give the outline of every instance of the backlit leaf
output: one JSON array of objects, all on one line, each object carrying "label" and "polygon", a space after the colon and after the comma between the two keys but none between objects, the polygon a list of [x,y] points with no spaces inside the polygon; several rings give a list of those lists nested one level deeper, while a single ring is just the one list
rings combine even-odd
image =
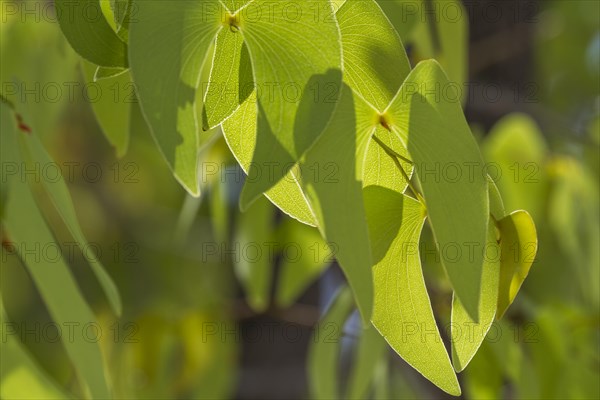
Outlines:
[{"label": "backlit leaf", "polygon": [[336,13],[340,28],[342,41],[344,72],[344,81],[358,94],[378,111],[383,111],[393,99],[395,94],[410,71],[410,65],[400,38],[379,6],[374,0],[347,0]]},{"label": "backlit leaf", "polygon": [[339,391],[339,360],[343,330],[344,324],[354,305],[352,295],[350,291],[347,287],[342,287],[325,315],[318,324],[314,331],[313,341],[308,353],[308,370],[310,386],[310,390],[313,398],[320,399],[336,399],[340,398]]},{"label": "backlit leaf", "polygon": [[[286,174],[322,133],[330,119],[339,95],[342,63],[339,30],[335,18],[315,18],[314,8],[331,12],[330,0],[315,0],[299,2],[286,1],[273,3],[269,0],[256,0],[248,4],[240,16],[239,28],[243,35],[251,59],[257,93],[258,120],[256,142],[249,174],[256,179],[247,180],[240,198],[240,205],[243,210],[286,175]],[[270,6],[274,8],[267,16],[257,17],[257,13],[263,12]]]},{"label": "backlit leaf", "polygon": [[58,21],[65,36],[71,45],[82,57],[95,64],[107,67],[127,67],[127,45],[111,27],[105,17],[99,0],[54,0],[57,11]]},{"label": "backlit leaf", "polygon": [[[249,172],[256,141],[257,127],[256,95],[254,91],[250,96],[232,116],[222,124],[223,133],[229,147],[237,161],[245,172]],[[274,204],[285,213],[303,223],[314,226],[316,225],[314,214],[301,188],[301,176],[298,166],[294,166],[287,173],[276,185],[264,194]],[[250,176],[246,179],[257,179]]]},{"label": "backlit leaf", "polygon": [[[49,246],[55,243],[54,238],[38,208],[28,184],[20,175],[9,175],[6,183],[9,189],[3,222],[7,231],[8,239],[14,246],[27,269],[54,321],[60,326],[68,326],[76,322],[81,327],[91,324],[97,323],[92,311],[83,297],[81,292],[62,256],[54,257],[36,257],[22,250],[38,246]],[[102,357],[97,343],[88,339],[81,332],[70,337],[63,337],[63,344],[84,386],[84,390],[94,398],[109,398],[110,396],[104,374]],[[3,162],[21,164],[16,135],[22,133],[15,130],[15,117],[10,109],[2,102],[0,108],[3,135],[2,156]]]},{"label": "backlit leaf", "polygon": [[273,267],[275,247],[272,238],[272,234],[274,218],[273,208],[267,200],[263,198],[253,204],[247,212],[240,215],[235,234],[234,241],[238,253],[234,259],[235,272],[245,288],[247,299],[250,306],[259,312],[264,311],[269,304],[269,300]]},{"label": "backlit leaf", "polygon": [[431,307],[421,268],[419,245],[421,233],[426,216],[426,210],[418,201],[391,190],[370,185],[364,191],[374,263],[373,269],[375,290],[375,302],[372,323],[395,351],[410,365],[443,390],[453,395],[460,395],[460,387],[440,335]]},{"label": "backlit leaf", "polygon": [[389,119],[388,125],[404,142],[415,165],[415,171],[420,183],[427,208],[428,218],[433,231],[443,264],[456,294],[469,314],[477,322],[480,286],[483,263],[483,249],[486,242],[489,211],[487,179],[483,173],[484,162],[462,112],[461,105],[447,77],[437,62],[427,61],[418,64],[409,76],[386,113],[385,118]]},{"label": "backlit leaf", "polygon": [[[93,252],[87,251],[90,247],[86,239],[80,226],[72,200],[66,184],[61,174],[56,177],[42,174],[40,181],[66,226],[82,251],[82,253],[89,263],[94,273],[105,293],[113,311],[120,316],[122,307],[120,297],[117,288],[101,263]],[[23,140],[26,144],[31,156],[33,162],[42,165],[50,165],[54,162],[43,147],[37,136],[32,134],[25,137]]]},{"label": "backlit leaf", "polygon": [[455,370],[459,372],[465,369],[480,347],[495,318],[497,305],[501,255],[501,249],[498,243],[500,234],[495,221],[503,218],[505,213],[503,203],[497,188],[492,179],[488,175],[491,218],[489,222],[487,242],[484,250],[484,259],[479,308],[479,322],[475,322],[468,314],[458,299],[453,296],[451,318],[452,359]]},{"label": "backlit leaf", "polygon": [[530,215],[525,211],[520,210],[514,212],[498,221],[498,225],[500,230],[501,259],[499,293],[497,309],[497,319],[501,318],[516,296],[523,282],[527,276],[537,253],[537,235],[535,225]]},{"label": "backlit leaf", "polygon": [[134,2],[136,9],[136,23],[130,25],[129,40],[129,56],[132,78],[135,83],[142,110],[160,150],[179,181],[192,195],[199,196],[198,172],[199,128],[200,122],[197,113],[197,89],[200,84],[200,75],[209,49],[217,33],[222,27],[222,6],[218,0],[201,0],[193,2],[184,0],[164,1],[138,1]]},{"label": "backlit leaf", "polygon": [[[364,320],[368,320],[371,314],[373,301],[373,286],[371,270],[372,265],[367,224],[362,197],[362,182],[363,160],[370,131],[364,128],[358,118],[362,114],[359,110],[365,106],[360,98],[353,96],[350,87],[343,85],[342,96],[331,122],[326,130],[302,161],[301,167],[305,191],[316,217],[318,227],[323,237],[335,249],[335,256],[341,267],[355,296],[357,305]],[[315,169],[319,171],[331,167],[334,174],[328,175],[314,173]]]}]

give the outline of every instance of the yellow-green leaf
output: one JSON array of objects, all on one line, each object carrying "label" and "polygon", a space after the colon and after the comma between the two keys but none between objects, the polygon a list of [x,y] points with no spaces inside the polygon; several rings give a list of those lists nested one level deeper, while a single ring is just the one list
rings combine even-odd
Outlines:
[{"label": "yellow-green leaf", "polygon": [[426,204],[428,217],[441,257],[442,262],[456,294],[471,317],[477,322],[480,286],[483,264],[483,251],[486,241],[489,212],[488,183],[483,171],[484,163],[478,148],[463,114],[460,103],[446,75],[436,61],[426,61],[418,64],[408,77],[384,116],[387,123],[405,144],[415,166],[415,171],[420,183]]},{"label": "yellow-green leaf", "polygon": [[526,211],[521,210],[514,212],[498,221],[498,225],[500,230],[501,260],[500,279],[497,310],[497,318],[500,319],[515,298],[521,286],[528,274],[536,255],[538,245],[535,225],[531,217]]},{"label": "yellow-green leaf", "polygon": [[396,352],[409,364],[424,376],[443,390],[453,395],[460,395],[460,387],[436,324],[423,276],[419,251],[419,244],[421,233],[426,216],[425,208],[416,200],[385,188],[371,186],[364,189],[365,205],[367,212],[374,263],[373,267],[375,294],[375,302],[372,323]]}]

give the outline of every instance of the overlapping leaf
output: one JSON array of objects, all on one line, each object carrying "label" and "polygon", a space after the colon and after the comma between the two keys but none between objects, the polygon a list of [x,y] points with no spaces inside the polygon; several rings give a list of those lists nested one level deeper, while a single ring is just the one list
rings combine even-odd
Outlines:
[{"label": "overlapping leaf", "polygon": [[343,51],[344,81],[358,94],[378,111],[383,111],[393,99],[395,94],[410,71],[410,66],[407,56],[400,38],[379,6],[374,0],[347,0],[339,9],[336,14],[340,27]]},{"label": "overlapping leaf", "polygon": [[[349,87],[344,85],[339,103],[328,127],[302,161],[301,167],[305,192],[314,211],[319,229],[325,240],[335,246],[337,259],[343,270],[356,299],[357,305],[364,321],[370,318],[373,301],[373,286],[371,270],[372,263],[370,251],[368,230],[362,197],[362,175],[363,167],[360,155],[365,154],[367,141],[371,130],[364,128],[358,119],[363,113],[359,110],[366,107],[360,98],[354,96]],[[328,179],[320,174],[309,174],[309,169],[320,168],[326,165],[334,166],[334,175]]]},{"label": "overlapping leaf", "polygon": [[97,80],[99,70],[87,62],[83,61],[82,67],[87,85],[94,88],[100,94],[90,103],[99,124],[108,140],[115,149],[118,157],[124,156],[127,151],[129,143],[130,108],[138,106],[133,84],[128,72],[120,72],[115,75],[110,73],[105,68],[103,71],[108,73]]},{"label": "overlapping leaf", "polygon": [[174,172],[175,176],[192,195],[199,195],[197,163],[200,144],[199,133],[199,119],[197,113],[197,92],[202,68],[209,49],[217,33],[222,27],[223,12],[221,3],[217,0],[201,0],[194,2],[184,0],[166,1],[135,1],[137,23],[130,25],[129,38],[129,58],[132,77],[135,82],[142,110],[160,150]]},{"label": "overlapping leaf", "polygon": [[521,286],[528,274],[536,255],[538,246],[535,225],[530,215],[525,211],[520,210],[512,213],[498,221],[500,232],[501,257],[499,293],[498,293],[497,318],[501,318],[516,296]]},{"label": "overlapping leaf", "polygon": [[127,44],[115,32],[107,21],[101,8],[100,1],[96,0],[55,0],[58,21],[65,36],[73,48],[84,58],[98,65],[108,67],[127,67]]},{"label": "overlapping leaf", "polygon": [[259,312],[264,311],[268,305],[271,285],[274,257],[274,249],[269,245],[273,243],[272,239],[273,221],[273,209],[269,202],[263,198],[253,204],[247,212],[242,214],[236,228],[234,243],[239,252],[234,259],[235,272],[245,288],[248,303]]},{"label": "overlapping leaf", "polygon": [[[254,91],[250,96],[232,116],[223,123],[222,127],[224,136],[231,151],[244,171],[249,173],[256,141],[257,129],[256,95]],[[285,213],[303,223],[310,225],[316,225],[315,217],[310,205],[302,192],[300,171],[298,167],[294,166],[287,173],[276,185],[265,193],[266,197]],[[248,179],[256,179],[249,175]]]},{"label": "overlapping leaf", "polygon": [[0,397],[13,399],[22,398],[24,387],[29,398],[44,399],[52,400],[72,398],[60,388],[37,364],[19,342],[12,332],[7,332],[12,323],[7,321],[1,298],[0,299],[0,331],[3,339],[0,345],[0,351],[2,355],[0,358],[0,378],[2,382],[0,386]]},{"label": "overlapping leaf", "polygon": [[364,189],[365,202],[368,218],[374,263],[373,269],[375,289],[375,302],[372,323],[396,352],[410,365],[443,390],[454,395],[460,395],[460,387],[439,333],[431,307],[422,272],[419,251],[419,241],[426,215],[423,205],[411,198],[384,188],[373,186]]},{"label": "overlapping leaf", "polygon": [[277,285],[276,298],[277,304],[282,307],[290,306],[299,297],[309,284],[313,282],[333,260],[333,253],[321,237],[317,229],[300,223],[291,219],[285,219],[279,229],[278,237],[285,238],[284,245],[293,243],[293,249],[297,251],[293,256],[284,256],[280,267],[279,280]]},{"label": "overlapping leaf", "polygon": [[[279,2],[274,5],[275,10],[267,16],[258,17],[252,12],[259,12],[274,4],[268,0],[256,0],[248,4],[245,13],[240,14],[239,28],[243,35],[250,56],[257,93],[257,103],[259,122],[257,126],[256,144],[249,173],[257,179],[247,180],[239,200],[243,210],[263,193],[272,187],[286,174],[322,133],[330,119],[339,95],[342,64],[338,25],[335,19],[327,20],[314,17],[314,7],[332,10],[329,0],[315,0],[300,2]],[[283,11],[287,5],[292,5],[296,11],[293,17]]]},{"label": "overlapping leaf", "polygon": [[314,333],[313,342],[308,355],[308,365],[310,388],[313,397],[317,399],[335,399],[340,398],[338,383],[340,344],[343,332],[344,324],[354,305],[351,292],[347,287],[343,287],[338,293],[326,314],[321,320]]},{"label": "overlapping leaf", "polygon": [[[32,257],[23,252],[24,246],[34,246],[37,242],[41,247],[54,243],[54,238],[36,204],[27,181],[21,179],[20,174],[10,174],[2,178],[8,188],[7,199],[3,222],[8,233],[8,238],[15,246],[20,257],[26,266],[54,321],[62,327],[75,322],[83,326],[97,321],[82,295],[68,267],[61,256],[51,260],[46,257]],[[102,358],[98,344],[89,340],[83,335],[75,335],[63,341],[65,348],[74,365],[78,375],[84,384],[85,391],[95,398],[109,398],[110,394],[105,380]],[[3,102],[0,106],[0,120],[2,124],[2,162],[21,165],[14,114]]]},{"label": "overlapping leaf", "polygon": [[[59,175],[56,179],[43,174],[40,180],[44,189],[47,193],[66,226],[85,256],[105,293],[113,311],[119,316],[122,308],[120,297],[117,288],[99,260],[92,252],[85,251],[89,246],[78,221],[74,206],[69,191],[63,178]],[[25,143],[32,161],[41,165],[49,165],[53,162],[39,140],[35,135],[30,135],[23,139]]]},{"label": "overlapping leaf", "polygon": [[489,211],[488,196],[488,184],[483,172],[484,163],[476,143],[472,136],[455,93],[439,64],[433,60],[419,63],[408,77],[392,103],[386,112],[389,127],[403,140],[414,163],[426,203],[428,216],[441,256],[442,262],[458,297],[470,316],[477,321],[480,287],[483,263],[483,253],[471,249],[483,249],[486,242]]},{"label": "overlapping leaf", "polygon": [[492,179],[488,175],[490,208],[491,216],[488,227],[487,242],[483,251],[484,257],[479,308],[479,322],[475,322],[468,314],[458,299],[454,297],[452,302],[451,325],[452,358],[455,370],[459,372],[465,369],[480,347],[494,320],[497,306],[501,256],[501,249],[498,243],[500,234],[495,222],[503,217],[505,213],[503,203],[498,190]]}]

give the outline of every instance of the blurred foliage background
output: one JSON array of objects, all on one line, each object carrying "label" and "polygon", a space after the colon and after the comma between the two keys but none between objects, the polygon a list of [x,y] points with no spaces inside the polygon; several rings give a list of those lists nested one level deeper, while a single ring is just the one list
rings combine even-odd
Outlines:
[{"label": "blurred foliage background", "polygon": [[[237,207],[243,176],[218,131],[208,133],[204,150],[202,195],[198,200],[187,196],[173,178],[157,150],[137,108],[134,91],[126,75],[92,85],[94,70],[82,63],[65,41],[55,20],[52,1],[2,1],[0,40],[2,94],[20,106],[25,121],[63,171],[82,227],[91,247],[117,284],[123,303],[123,314],[116,318],[79,249],[71,253],[66,262],[102,325],[101,349],[115,398],[312,398],[311,376],[324,368],[309,361],[315,346],[316,324],[344,279],[316,230],[290,219],[265,200],[255,204],[247,214],[240,214]],[[442,13],[449,1],[378,1],[400,33],[413,63],[432,57],[439,59],[455,82],[464,83],[464,108],[487,161],[498,167],[495,177],[508,210],[527,209],[536,221],[540,249],[528,279],[506,317],[492,329],[472,364],[460,376],[464,398],[600,398],[600,221],[599,208],[600,82],[600,5],[593,1],[464,1],[461,18],[432,21],[423,16],[430,6]],[[61,342],[37,338],[33,332],[53,320],[25,267],[9,249],[3,247],[0,288],[4,306],[2,348],[16,337],[32,362],[18,365],[2,356],[1,398],[31,398],[34,392],[47,397],[81,397],[86,390],[78,386],[77,376]],[[339,396],[400,399],[447,397],[390,351],[380,349],[353,313],[344,324],[334,345],[342,351],[331,376]],[[441,326],[448,324],[451,289],[434,257],[423,253],[424,268],[433,306]],[[40,206],[57,242],[63,248],[74,240],[66,226],[42,201]],[[272,243],[274,251],[270,257],[254,257],[251,243]],[[48,380],[35,383],[24,374],[15,374],[16,367],[38,369]],[[406,15],[407,6],[417,5],[418,13]],[[288,255],[300,247],[303,256]],[[423,238],[433,246],[430,232]]]}]

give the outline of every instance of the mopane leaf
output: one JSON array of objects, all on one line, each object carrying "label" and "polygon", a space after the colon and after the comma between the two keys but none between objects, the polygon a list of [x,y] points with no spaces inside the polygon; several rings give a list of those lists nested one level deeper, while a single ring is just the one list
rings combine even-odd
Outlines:
[{"label": "mopane leaf", "polygon": [[128,69],[122,68],[118,68],[104,67],[98,66],[93,75],[93,82],[96,82],[100,80],[114,77],[128,72]]},{"label": "mopane leaf", "polygon": [[377,3],[373,0],[347,0],[336,13],[341,33],[343,53],[344,81],[359,95],[379,112],[383,111],[392,100],[410,71],[410,65],[400,37],[391,24]]},{"label": "mopane leaf", "polygon": [[483,251],[486,241],[489,212],[487,179],[483,173],[484,162],[464,116],[454,89],[438,63],[434,61],[426,61],[418,64],[408,77],[384,116],[391,128],[404,142],[415,165],[415,171],[420,182],[427,209],[428,216],[444,266],[456,294],[471,317],[478,322],[478,305],[483,263]]},{"label": "mopane leaf", "polygon": [[3,383],[0,386],[0,396],[5,399],[17,399],[26,397],[30,399],[46,399],[51,400],[72,398],[72,396],[67,395],[37,364],[28,352],[23,347],[12,330],[13,325],[8,321],[0,297],[0,321],[2,337],[2,341],[0,344],[0,351],[2,355],[0,358],[0,379]]},{"label": "mopane leaf", "polygon": [[[234,156],[244,171],[248,174],[251,164],[256,142],[257,128],[256,95],[254,91],[250,96],[232,116],[222,124],[223,133],[228,145]],[[314,226],[316,222],[314,214],[301,188],[301,175],[298,167],[294,165],[276,185],[265,193],[267,198],[286,214],[303,223]],[[250,176],[246,179],[256,179]]]},{"label": "mopane leaf", "polygon": [[341,288],[327,312],[318,324],[314,331],[313,342],[309,350],[308,357],[308,370],[311,394],[313,398],[320,399],[336,399],[340,398],[339,391],[339,360],[343,330],[345,322],[354,305],[351,291],[346,287]]},{"label": "mopane leaf", "polygon": [[503,203],[498,190],[492,179],[488,175],[490,210],[493,219],[489,220],[487,242],[484,251],[484,261],[479,308],[479,322],[473,321],[462,306],[458,298],[453,297],[451,317],[452,358],[455,370],[459,372],[464,370],[478,350],[482,343],[494,320],[497,304],[501,254],[501,249],[498,243],[500,236],[495,220],[503,218],[505,213]]},{"label": "mopane leaf", "polygon": [[453,395],[460,395],[460,387],[436,324],[423,276],[419,251],[419,244],[421,233],[426,216],[426,210],[418,201],[391,190],[374,186],[364,188],[365,204],[368,218],[373,257],[375,264],[373,268],[375,292],[375,302],[372,323],[396,352],[410,365],[443,390]]},{"label": "mopane leaf", "polygon": [[[92,311],[83,297],[68,267],[62,257],[34,257],[22,250],[37,245],[48,246],[54,243],[54,238],[36,204],[28,183],[17,174],[4,176],[8,191],[3,222],[7,232],[7,240],[13,244],[26,267],[53,319],[59,326],[69,326],[75,322],[81,326],[97,323]],[[88,339],[81,333],[68,338],[63,338],[63,344],[84,386],[93,398],[109,398],[110,394],[105,379],[102,358],[98,344]],[[0,120],[2,124],[2,162],[22,165],[16,134],[15,117],[10,109],[4,103],[0,103]]]},{"label": "mopane leaf", "polygon": [[[397,166],[391,155],[387,153],[381,145],[371,138],[368,145],[364,166],[363,177],[363,187],[374,185],[384,187],[397,192],[403,193],[408,185],[407,181]],[[410,156],[398,136],[380,126],[377,126],[374,135],[387,146],[394,151],[408,160]],[[396,157],[409,178],[414,170],[413,164]]]},{"label": "mopane leaf", "polygon": [[[256,179],[247,180],[241,194],[240,203],[243,210],[261,195],[277,183],[286,174],[322,133],[331,117],[339,95],[342,63],[339,30],[335,18],[315,18],[315,9],[322,10],[322,14],[327,15],[326,11],[332,12],[330,0],[313,0],[300,2],[284,1],[274,3],[270,0],[255,0],[247,5],[236,23],[242,33],[250,56],[257,93],[258,122],[255,148],[249,173]],[[291,15],[289,9],[295,10]]]},{"label": "mopane leaf", "polygon": [[280,277],[277,285],[276,298],[277,304],[281,307],[291,306],[302,293],[323,271],[333,260],[332,252],[322,238],[317,229],[300,223],[291,219],[285,219],[279,229],[277,237],[282,238],[283,245],[292,244],[290,254],[283,254],[280,270]]},{"label": "mopane leaf", "polygon": [[381,362],[385,362],[385,356],[387,355],[388,345],[377,330],[370,324],[367,328],[362,330],[354,355],[353,366],[350,374],[347,398],[352,399],[363,399],[368,397],[370,387],[374,380],[376,368]]},{"label": "mopane leaf", "polygon": [[498,298],[498,289],[500,270],[500,247],[497,241],[497,230],[492,219],[488,226],[488,234],[486,246],[484,252],[484,259],[479,308],[479,322],[475,322],[468,314],[457,297],[453,297],[451,319],[452,360],[455,370],[459,372],[465,369],[481,345],[494,320]]},{"label": "mopane leaf", "polygon": [[209,49],[217,33],[222,27],[221,19],[223,12],[221,3],[217,0],[205,0],[141,1],[137,0],[134,4],[136,8],[136,23],[130,24],[129,41],[129,56],[132,78],[135,83],[142,110],[160,150],[179,181],[192,195],[199,196],[198,174],[199,124],[196,102],[198,98],[196,94],[203,65]]},{"label": "mopane leaf", "polygon": [[527,276],[537,253],[537,235],[535,225],[530,215],[525,211],[520,210],[514,212],[498,221],[500,231],[501,259],[500,274],[499,295],[497,307],[497,319],[501,318],[516,296],[523,282]]},{"label": "mopane leaf", "polygon": [[[120,297],[117,288],[99,260],[92,252],[85,250],[90,248],[81,228],[79,223],[71,197],[66,184],[61,175],[56,179],[42,173],[41,182],[45,190],[69,231],[81,249],[82,253],[89,263],[94,273],[105,293],[113,311],[120,316],[122,308]],[[48,154],[37,137],[32,134],[23,139],[26,144],[33,162],[42,165],[51,165],[53,161]]]},{"label": "mopane leaf", "polygon": [[131,107],[138,106],[134,87],[129,74],[126,72],[111,76],[104,77],[100,80],[96,80],[98,70],[90,63],[83,61],[82,67],[86,83],[90,88],[93,87],[100,94],[95,98],[90,100],[90,104],[93,110],[97,120],[104,134],[111,144],[116,150],[117,157],[122,157],[126,154],[129,143],[130,133],[129,127],[130,123],[130,115]]},{"label": "mopane leaf", "polygon": [[[362,164],[370,131],[362,129],[356,117],[362,114],[357,110],[365,107],[359,97],[354,97],[350,88],[344,85],[342,89],[342,96],[330,123],[326,130],[307,154],[301,164],[304,188],[317,220],[318,227],[322,235],[332,248],[354,294],[358,308],[364,320],[368,321],[371,315],[373,300],[373,286],[371,270],[372,265],[367,224],[362,197]],[[313,173],[331,169],[334,174]]]},{"label": "mopane leaf", "polygon": [[211,71],[205,96],[202,117],[203,131],[212,128],[220,124],[234,112],[248,97],[254,89],[251,65],[247,48],[244,45],[243,37],[240,32],[230,29],[222,29],[217,36]]},{"label": "mopane leaf", "polygon": [[263,198],[253,204],[247,212],[240,215],[235,234],[234,243],[239,252],[234,261],[235,270],[238,277],[245,289],[248,304],[258,312],[264,311],[268,305],[271,285],[273,257],[272,234],[274,218],[273,208],[267,200]]},{"label": "mopane leaf", "polygon": [[[422,1],[419,5],[402,7],[406,12],[401,15],[401,24],[406,25],[406,19],[415,18],[416,23],[405,41],[412,45],[414,55],[413,59],[415,64],[421,60],[435,58],[443,67],[451,81],[460,88],[459,94],[464,104],[467,98],[468,90],[464,85],[468,76],[468,13],[459,0],[431,0],[430,2]],[[397,30],[402,28],[396,25]]]},{"label": "mopane leaf", "polygon": [[95,64],[107,67],[127,67],[127,45],[110,26],[104,15],[99,0],[54,0],[57,11],[58,21],[65,36],[71,45],[82,57]]}]

